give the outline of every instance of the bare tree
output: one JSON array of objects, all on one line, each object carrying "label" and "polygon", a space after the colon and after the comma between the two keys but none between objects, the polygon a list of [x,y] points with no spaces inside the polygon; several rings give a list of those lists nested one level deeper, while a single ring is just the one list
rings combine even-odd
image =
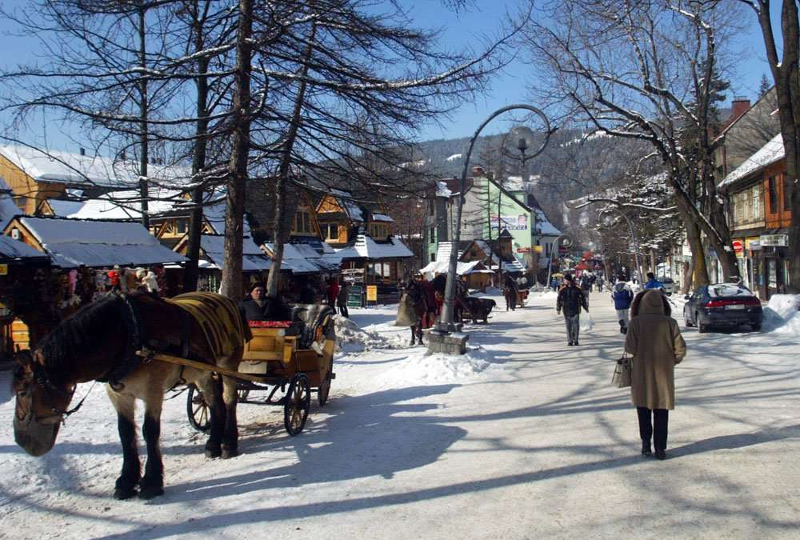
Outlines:
[{"label": "bare tree", "polygon": [[[717,255],[727,279],[739,274],[721,199],[717,194],[712,163],[716,65],[729,21],[713,5],[677,0],[618,1],[606,0],[568,0],[564,2],[546,4],[551,24],[531,22],[526,41],[537,63],[551,75],[548,87],[539,89],[542,96],[559,105],[565,116],[575,116],[590,123],[596,130],[617,137],[643,140],[651,144],[668,171],[665,180],[672,192],[692,249],[696,284],[708,283],[701,231]],[[688,132],[692,134],[694,149],[687,154],[684,148]]]}]

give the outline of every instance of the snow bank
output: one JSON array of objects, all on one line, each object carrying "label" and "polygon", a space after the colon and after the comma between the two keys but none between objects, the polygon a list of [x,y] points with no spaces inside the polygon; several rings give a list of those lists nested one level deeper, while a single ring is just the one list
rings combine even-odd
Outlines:
[{"label": "snow bank", "polygon": [[473,377],[482,373],[492,366],[493,353],[480,347],[470,347],[465,355],[429,354],[425,349],[418,349],[405,358],[395,363],[393,367],[378,376],[375,381],[379,387],[388,387],[411,386],[423,384],[440,384],[448,382],[457,382]]},{"label": "snow bank", "polygon": [[763,328],[765,332],[774,332],[780,334],[800,336],[800,315],[798,311],[800,308],[800,295],[773,295],[770,299],[768,304],[764,309],[764,313]]},{"label": "snow bank", "polygon": [[383,326],[387,326],[386,330],[395,329],[387,325],[376,325],[367,329],[361,329],[352,319],[336,316],[334,321],[337,345],[336,352],[355,353],[378,349],[399,349],[407,346],[411,335],[406,332],[401,335],[396,331],[381,332],[372,328],[379,328]]}]

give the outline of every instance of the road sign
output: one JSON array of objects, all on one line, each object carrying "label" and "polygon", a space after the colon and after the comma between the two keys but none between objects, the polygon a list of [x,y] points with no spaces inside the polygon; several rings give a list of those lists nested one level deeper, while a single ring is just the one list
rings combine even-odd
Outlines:
[{"label": "road sign", "polygon": [[732,242],[732,246],[734,251],[738,258],[743,256],[744,246],[743,242],[739,240],[733,240]]}]

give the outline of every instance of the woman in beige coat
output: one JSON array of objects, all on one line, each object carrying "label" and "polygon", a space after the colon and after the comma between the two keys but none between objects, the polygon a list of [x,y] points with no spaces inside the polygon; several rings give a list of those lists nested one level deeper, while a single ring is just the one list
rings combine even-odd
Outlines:
[{"label": "woman in beige coat", "polygon": [[[677,322],[670,317],[671,311],[668,301],[660,290],[646,290],[637,295],[631,306],[631,319],[625,341],[625,350],[632,355],[632,379],[631,390],[632,402],[637,409],[640,434],[642,441],[642,454],[651,455],[651,436],[653,436],[656,457],[661,460],[665,459],[668,428],[668,411],[674,408],[674,366],[682,360],[686,353],[685,343],[680,333]],[[654,418],[654,427],[651,421],[651,414]]]}]

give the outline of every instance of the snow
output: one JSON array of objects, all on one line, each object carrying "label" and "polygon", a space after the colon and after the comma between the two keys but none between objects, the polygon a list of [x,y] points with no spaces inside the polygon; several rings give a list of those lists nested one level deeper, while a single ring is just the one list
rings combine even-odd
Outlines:
[{"label": "snow", "polygon": [[[0,154],[17,166],[30,177],[40,182],[57,182],[72,185],[91,185],[120,188],[137,186],[139,181],[138,163],[130,160],[124,161],[99,156],[83,155],[59,151],[51,151],[47,152],[19,145],[0,146]],[[149,164],[148,169],[148,178],[156,182],[174,183],[187,183],[191,178],[191,169],[187,167]]]},{"label": "snow", "polygon": [[96,267],[152,265],[173,262],[185,262],[186,258],[163,246],[140,223],[91,220],[87,221],[66,219],[21,217],[20,221],[40,243],[51,258],[52,264],[64,268],[70,268],[79,266]]},{"label": "snow", "polygon": [[446,158],[446,161],[451,162],[462,158],[463,156],[463,154],[459,153],[458,154],[454,154]]},{"label": "snow", "polygon": [[797,337],[800,336],[800,314],[798,311],[800,308],[800,295],[784,295],[780,294],[771,296],[768,304],[764,309],[764,322],[762,327],[765,332],[771,332],[778,334]]},{"label": "snow", "polygon": [[356,242],[352,248],[357,253],[359,257],[375,260],[413,257],[413,253],[409,250],[401,240],[395,237],[390,237],[387,243],[379,243],[375,241],[370,237],[362,234],[357,236]]},{"label": "snow", "polygon": [[331,189],[331,194],[336,197],[339,204],[351,220],[355,222],[361,223],[365,222],[364,212],[361,208],[352,198],[352,194],[343,190]]},{"label": "snow", "polygon": [[15,216],[22,213],[21,211],[13,201],[10,194],[12,193],[11,188],[7,185],[2,177],[0,177],[0,231],[3,230],[10,220]]},{"label": "snow", "polygon": [[778,134],[735,169],[720,183],[720,187],[732,184],[738,180],[746,177],[766,167],[783,159],[785,154],[784,149],[782,135]]},{"label": "snow", "polygon": [[[370,336],[362,348],[336,353],[330,402],[321,409],[314,398],[304,432],[292,438],[283,431],[283,409],[246,403],[238,405],[241,456],[230,460],[210,460],[203,457],[205,438],[187,426],[185,394],[163,404],[161,440],[165,463],[166,495],[151,501],[115,501],[110,497],[121,462],[115,413],[99,384],[91,391],[82,409],[68,419],[52,452],[41,458],[28,457],[14,444],[8,372],[0,372],[0,502],[4,530],[19,540],[109,538],[136,540],[215,538],[377,538],[383,540],[481,538],[795,538],[800,524],[800,467],[800,429],[797,422],[799,336],[775,333],[698,333],[696,329],[682,330],[689,354],[676,369],[676,409],[672,411],[666,462],[640,457],[636,416],[626,391],[609,386],[613,365],[623,347],[609,294],[592,293],[589,301],[594,328],[582,334],[580,347],[566,347],[563,317],[556,316],[554,292],[532,293],[526,307],[513,312],[495,309],[488,325],[465,325],[470,338],[466,357],[425,356],[423,347],[408,347],[409,329],[394,327],[394,306],[352,310],[352,331]],[[80,384],[75,400],[90,390],[91,384]]]},{"label": "snow", "polygon": [[372,216],[373,221],[380,222],[394,222],[394,221],[390,216],[383,214],[377,213],[373,213]]},{"label": "snow", "polygon": [[[141,219],[141,194],[137,191],[117,191],[97,198],[83,201],[64,201],[51,199],[48,202],[53,210],[55,216],[79,219],[103,219],[136,220]],[[175,200],[158,200],[169,197],[177,197],[180,192],[176,190],[166,190],[155,188],[150,190],[150,194],[153,198],[148,200],[148,214],[152,216],[167,212],[174,209],[177,204]]]},{"label": "snow", "polygon": [[442,181],[436,181],[436,197],[446,197],[448,198],[452,196],[452,191],[448,188],[446,183]]},{"label": "snow", "polygon": [[541,236],[558,236],[562,234],[560,230],[550,223],[545,214],[543,210],[537,209],[533,209],[534,212],[536,212],[536,226],[538,230],[538,234]]}]

